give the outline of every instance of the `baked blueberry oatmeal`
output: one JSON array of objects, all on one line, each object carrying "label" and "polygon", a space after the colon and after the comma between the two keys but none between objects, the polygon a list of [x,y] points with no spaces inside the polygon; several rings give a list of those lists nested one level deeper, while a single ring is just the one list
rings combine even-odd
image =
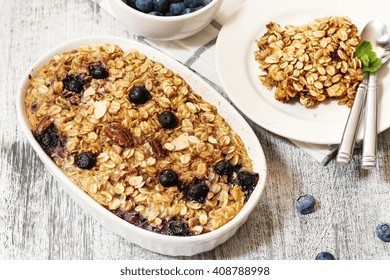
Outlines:
[{"label": "baked blueberry oatmeal", "polygon": [[287,25],[283,28],[279,23],[271,22],[266,25],[267,31],[257,42],[258,50],[255,51],[255,58],[264,74],[259,76],[261,83],[269,89],[276,87],[274,94],[275,99],[285,103],[295,100],[306,107],[312,107],[327,100],[337,99],[339,105],[352,106],[358,85],[363,81],[362,63],[355,55],[355,51],[361,40],[357,28],[348,17],[334,17],[318,18],[305,25],[299,26]]},{"label": "baked blueberry oatmeal", "polygon": [[216,107],[206,102],[177,74],[135,50],[124,52],[119,46],[107,44],[102,46],[95,45],[83,46],[75,50],[56,55],[31,78],[25,97],[25,109],[34,136],[43,149],[73,182],[104,207],[126,221],[141,228],[158,233],[177,236],[187,236],[203,234],[214,230],[229,222],[243,207],[258,181],[259,175],[253,171],[252,163],[241,139],[217,112]]}]

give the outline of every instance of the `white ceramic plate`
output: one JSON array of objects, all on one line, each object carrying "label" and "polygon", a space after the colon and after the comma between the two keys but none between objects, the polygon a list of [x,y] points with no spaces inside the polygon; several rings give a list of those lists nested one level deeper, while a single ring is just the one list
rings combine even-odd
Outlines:
[{"label": "white ceramic plate", "polygon": [[[274,133],[292,139],[309,143],[324,144],[335,144],[340,142],[344,128],[350,109],[346,106],[339,106],[336,101],[326,102],[310,109],[304,107],[297,102],[285,104],[274,99],[274,89],[270,91],[263,86],[257,77],[261,73],[258,63],[254,58],[254,52],[257,48],[256,39],[260,38],[266,31],[266,24],[272,21],[276,22],[284,26],[288,24],[297,25],[303,25],[317,18],[329,16],[348,16],[361,31],[365,24],[372,19],[380,19],[390,27],[390,0],[371,0],[365,5],[353,0],[331,0],[321,1],[299,0],[294,1],[288,0],[268,1],[248,0],[224,25],[218,37],[216,49],[216,58],[217,70],[222,84],[230,98],[239,109],[257,124]],[[383,94],[390,89],[389,63],[380,70],[379,77],[379,91],[378,132],[382,131],[390,127],[390,93]],[[357,138],[362,139],[362,128]]]},{"label": "white ceramic plate", "polygon": [[[61,182],[60,186],[88,213],[96,219],[108,229],[120,235],[129,241],[152,251],[169,255],[192,255],[212,249],[229,239],[245,221],[258,202],[264,187],[266,178],[266,163],[262,148],[255,134],[248,124],[236,110],[211,87],[186,67],[169,57],[152,48],[130,40],[116,37],[101,36],[83,38],[68,42],[50,51],[35,62],[25,75],[19,89],[17,99],[17,108],[18,120],[23,131],[32,146],[48,170]],[[194,90],[207,101],[217,107],[219,113],[241,137],[253,162],[253,167],[260,177],[258,184],[247,202],[237,216],[228,223],[217,230],[199,236],[183,237],[168,236],[155,233],[139,228],[121,219],[104,208],[72,182],[65,174],[46,154],[33,136],[24,110],[24,96],[29,83],[29,76],[35,76],[38,70],[46,64],[54,55],[86,45],[94,44],[101,45],[107,43],[117,44],[124,50],[136,49],[153,60],[160,62],[173,71],[180,74]]]}]

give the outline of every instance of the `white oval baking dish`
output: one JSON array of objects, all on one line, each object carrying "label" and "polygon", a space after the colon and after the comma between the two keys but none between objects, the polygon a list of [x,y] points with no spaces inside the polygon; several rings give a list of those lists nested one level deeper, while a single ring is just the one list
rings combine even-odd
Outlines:
[{"label": "white oval baking dish", "polygon": [[[229,239],[246,220],[258,202],[264,188],[266,177],[266,162],[262,148],[256,136],[251,128],[241,115],[217,92],[189,69],[170,57],[150,47],[124,38],[105,36],[96,36],[77,39],[63,44],[53,49],[37,60],[25,74],[18,90],[16,104],[18,121],[23,132],[34,149],[46,167],[59,181],[66,192],[88,213],[109,230],[123,237],[127,240],[149,250],[163,254],[174,256],[183,255],[188,256],[211,250]],[[37,71],[47,63],[54,55],[86,45],[94,44],[101,45],[107,43],[118,44],[123,50],[136,49],[153,60],[160,62],[173,71],[181,75],[194,90],[208,102],[216,106],[219,113],[241,137],[253,162],[254,171],[259,173],[260,178],[256,187],[247,202],[237,216],[225,225],[214,231],[197,236],[181,237],[169,236],[151,232],[137,227],[123,220],[104,208],[70,180],[45,152],[34,138],[25,113],[24,104],[24,96],[31,76],[33,77]]]}]

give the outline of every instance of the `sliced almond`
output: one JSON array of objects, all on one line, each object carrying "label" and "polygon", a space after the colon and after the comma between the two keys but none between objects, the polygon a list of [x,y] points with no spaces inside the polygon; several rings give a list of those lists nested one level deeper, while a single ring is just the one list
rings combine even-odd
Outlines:
[{"label": "sliced almond", "polygon": [[189,137],[187,133],[183,133],[178,137],[172,140],[171,143],[172,144],[175,146],[175,150],[178,151],[186,149],[189,147]]},{"label": "sliced almond", "polygon": [[105,114],[107,110],[107,105],[105,101],[98,101],[94,102],[94,116],[97,120],[98,119],[102,118]]}]

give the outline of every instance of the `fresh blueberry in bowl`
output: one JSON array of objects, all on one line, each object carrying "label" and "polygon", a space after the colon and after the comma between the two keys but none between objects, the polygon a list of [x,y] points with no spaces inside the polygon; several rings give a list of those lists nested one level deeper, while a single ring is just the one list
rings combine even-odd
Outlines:
[{"label": "fresh blueberry in bowl", "polygon": [[186,6],[186,7],[191,8],[199,7],[199,6],[203,5],[203,0],[185,0],[183,1]]},{"label": "fresh blueberry in bowl", "polygon": [[136,0],[135,5],[138,10],[142,12],[147,13],[152,12],[154,9],[153,0]]},{"label": "fresh blueberry in bowl", "polygon": [[125,3],[129,6],[136,9],[136,4],[135,6],[136,0],[126,0]]},{"label": "fresh blueberry in bowl", "polygon": [[182,14],[186,8],[186,4],[185,6],[184,2],[180,2],[176,3],[173,3],[171,4],[169,9],[170,13],[174,16],[177,16]]},{"label": "fresh blueberry in bowl", "polygon": [[223,0],[214,0],[210,1],[198,0],[185,1],[183,0],[107,0],[110,2],[114,15],[128,28],[134,32],[148,39],[165,41],[176,40],[190,37],[206,27],[212,21],[222,4]]},{"label": "fresh blueberry in bowl", "polygon": [[189,14],[198,10],[203,7],[198,7],[196,8],[186,8],[183,12],[182,14],[185,15],[185,14]]},{"label": "fresh blueberry in bowl", "polygon": [[160,12],[156,11],[154,11],[147,13],[150,15],[159,16],[163,16],[165,15]]},{"label": "fresh blueberry in bowl", "polygon": [[316,256],[315,260],[335,260],[334,256],[331,253],[327,252],[321,252]]},{"label": "fresh blueberry in bowl", "polygon": [[169,11],[170,1],[168,0],[153,0],[153,3],[155,11],[163,14]]},{"label": "fresh blueberry in bowl", "polygon": [[381,240],[385,242],[390,242],[390,224],[386,223],[385,223],[377,226],[375,232],[378,238]]},{"label": "fresh blueberry in bowl", "polygon": [[299,197],[296,202],[296,208],[300,214],[306,215],[314,212],[315,200],[313,196],[309,194],[307,194]]}]

